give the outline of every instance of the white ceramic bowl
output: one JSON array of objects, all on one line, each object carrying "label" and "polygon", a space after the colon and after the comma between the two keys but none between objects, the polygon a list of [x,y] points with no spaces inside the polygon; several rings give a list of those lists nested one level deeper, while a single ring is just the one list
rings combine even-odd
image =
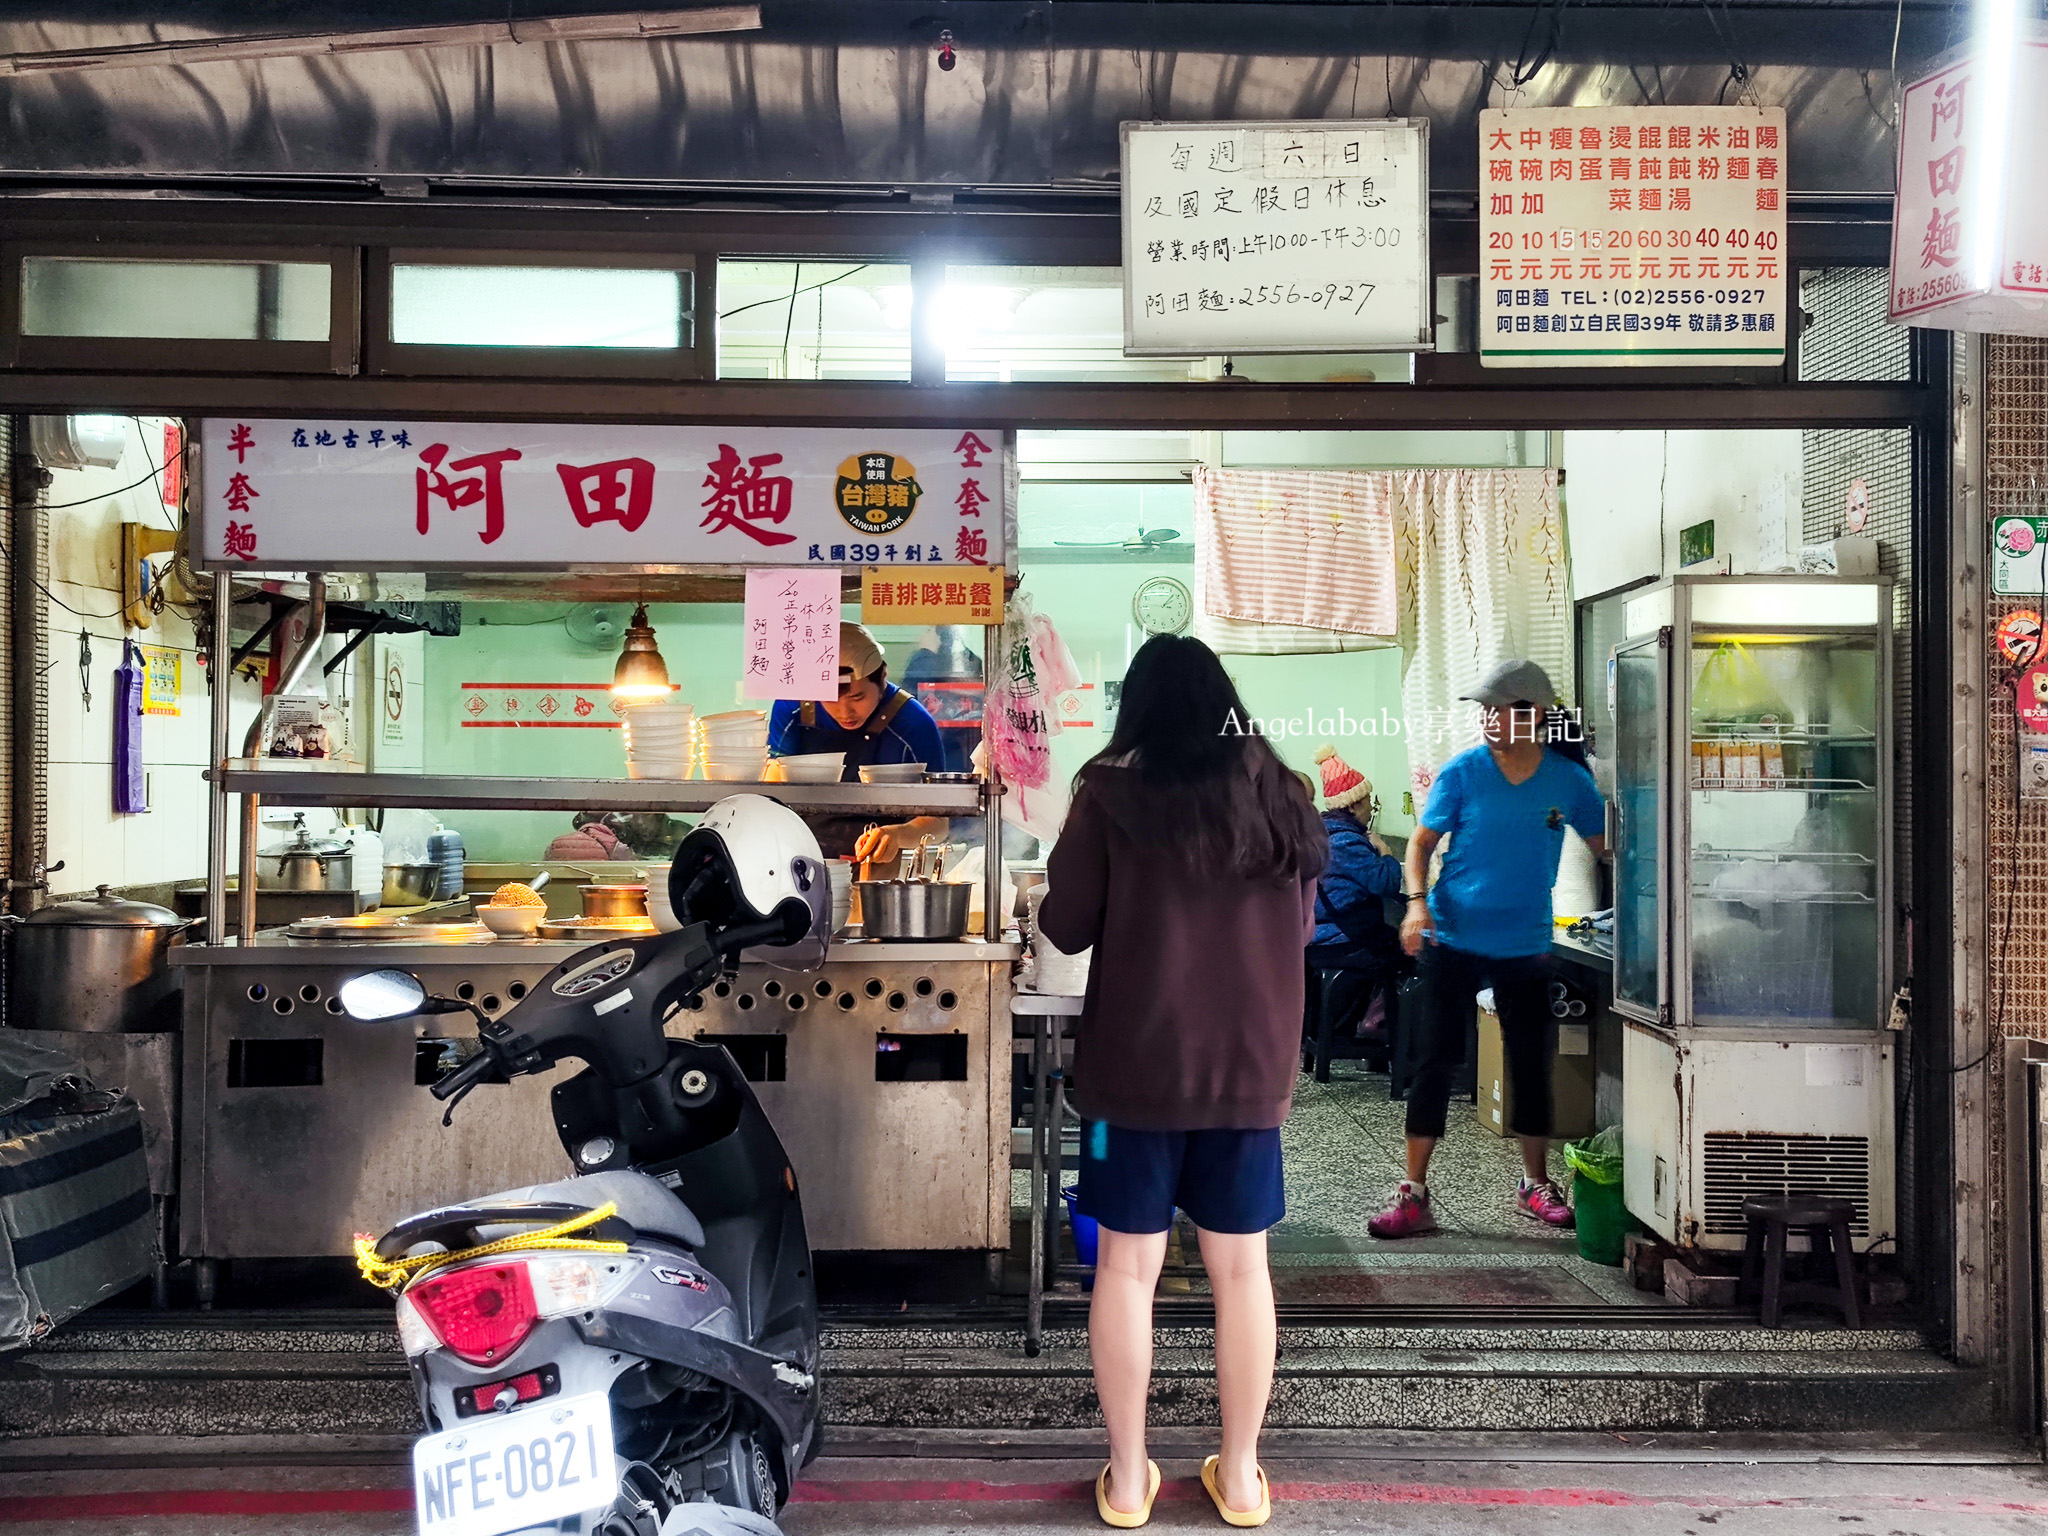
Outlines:
[{"label": "white ceramic bowl", "polygon": [[917,763],[903,764],[871,765],[861,767],[859,771],[860,781],[865,784],[913,784],[922,782],[926,772],[924,765]]},{"label": "white ceramic bowl", "polygon": [[673,911],[669,895],[668,869],[660,868],[651,873],[647,882],[647,899],[648,913],[658,932],[677,932],[681,926]]},{"label": "white ceramic bowl", "polygon": [[760,782],[766,765],[766,756],[733,760],[722,760],[708,757],[704,761],[704,775],[707,780],[739,782]]},{"label": "white ceramic bowl", "polygon": [[475,907],[477,917],[495,936],[511,938],[530,938],[535,934],[546,913],[543,907],[501,906],[490,904],[480,904]]},{"label": "white ceramic bowl", "polygon": [[655,759],[632,759],[626,763],[627,777],[634,780],[683,780],[689,777],[692,763],[688,757]]},{"label": "white ceramic bowl", "polygon": [[778,760],[786,783],[837,783],[843,775],[843,753],[789,755]]}]

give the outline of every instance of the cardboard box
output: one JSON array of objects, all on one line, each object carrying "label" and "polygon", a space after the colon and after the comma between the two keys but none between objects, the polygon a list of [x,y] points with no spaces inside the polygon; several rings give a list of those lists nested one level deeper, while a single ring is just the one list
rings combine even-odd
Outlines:
[{"label": "cardboard box", "polygon": [[[1596,1076],[1591,1017],[1556,1021],[1557,1048],[1552,1061],[1553,1137],[1560,1140],[1581,1139],[1596,1131],[1594,1107]],[[1493,1012],[1482,1007],[1478,1012],[1477,1105],[1480,1126],[1498,1136],[1508,1137],[1513,1094],[1507,1078],[1499,1020]]]}]

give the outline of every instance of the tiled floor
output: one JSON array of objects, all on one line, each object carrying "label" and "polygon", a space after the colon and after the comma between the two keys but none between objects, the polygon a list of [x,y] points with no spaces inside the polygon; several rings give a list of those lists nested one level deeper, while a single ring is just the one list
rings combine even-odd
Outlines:
[{"label": "tiled floor", "polygon": [[[1541,1227],[1516,1211],[1512,1198],[1520,1171],[1520,1144],[1483,1131],[1472,1105],[1454,1102],[1446,1135],[1436,1149],[1429,1180],[1441,1233],[1394,1243],[1373,1240],[1365,1228],[1403,1174],[1404,1104],[1387,1099],[1387,1079],[1354,1063],[1338,1062],[1327,1085],[1300,1078],[1293,1111],[1283,1130],[1288,1215],[1272,1235],[1272,1259],[1281,1300],[1301,1303],[1525,1305],[1664,1305],[1662,1297],[1636,1292],[1616,1270],[1580,1259],[1572,1232]],[[1185,1293],[1204,1289],[1192,1232],[1184,1221],[1171,1251],[1163,1289]],[[1028,1195],[1028,1181],[1020,1174],[1015,1187],[1020,1217]],[[1561,1157],[1553,1147],[1552,1173],[1569,1188]]]},{"label": "tiled floor", "polygon": [[[1469,1301],[1474,1304],[1662,1303],[1627,1286],[1618,1271],[1579,1259],[1573,1233],[1540,1226],[1517,1212],[1512,1199],[1521,1170],[1519,1143],[1484,1131],[1472,1106],[1454,1101],[1446,1131],[1433,1156],[1429,1184],[1441,1233],[1394,1243],[1381,1243],[1366,1234],[1367,1219],[1381,1209],[1403,1170],[1405,1104],[1387,1098],[1387,1079],[1356,1064],[1339,1062],[1328,1085],[1299,1079],[1294,1110],[1283,1130],[1289,1214],[1271,1238],[1275,1268],[1413,1278],[1378,1298],[1333,1288],[1292,1285],[1283,1274],[1279,1288],[1299,1300]],[[1560,1154],[1553,1146],[1550,1165],[1561,1186],[1570,1187]],[[1426,1280],[1447,1290],[1436,1297],[1410,1287]]]}]

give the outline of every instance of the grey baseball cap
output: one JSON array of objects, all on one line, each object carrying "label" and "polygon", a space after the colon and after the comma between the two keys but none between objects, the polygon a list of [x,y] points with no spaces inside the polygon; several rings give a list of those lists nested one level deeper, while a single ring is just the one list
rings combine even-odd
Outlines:
[{"label": "grey baseball cap", "polygon": [[1497,708],[1524,702],[1542,707],[1556,705],[1557,695],[1547,675],[1539,665],[1527,659],[1512,659],[1501,663],[1483,677],[1475,687],[1459,697]]}]

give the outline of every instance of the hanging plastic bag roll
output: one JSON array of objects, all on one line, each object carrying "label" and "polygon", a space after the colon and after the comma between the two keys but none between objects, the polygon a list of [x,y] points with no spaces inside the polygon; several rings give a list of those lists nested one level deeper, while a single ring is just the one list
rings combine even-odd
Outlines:
[{"label": "hanging plastic bag roll", "polygon": [[148,811],[142,741],[143,719],[144,666],[139,650],[133,641],[124,641],[123,661],[115,670],[113,775],[114,809],[117,814],[138,814]]},{"label": "hanging plastic bag roll", "polygon": [[1554,916],[1559,919],[1577,919],[1598,910],[1601,905],[1598,888],[1597,861],[1586,843],[1575,830],[1567,826],[1557,875],[1551,895]]}]

